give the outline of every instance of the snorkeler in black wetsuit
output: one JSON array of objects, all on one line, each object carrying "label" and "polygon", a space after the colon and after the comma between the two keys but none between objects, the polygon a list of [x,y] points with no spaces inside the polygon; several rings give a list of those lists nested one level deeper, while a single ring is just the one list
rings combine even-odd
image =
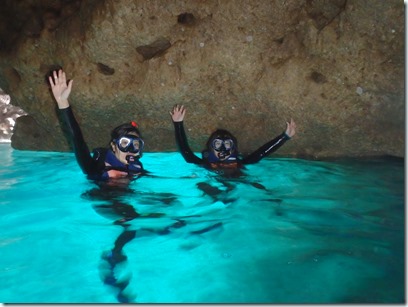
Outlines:
[{"label": "snorkeler in black wetsuit", "polygon": [[[113,223],[123,227],[123,231],[114,242],[114,246],[110,251],[103,253],[102,259],[109,265],[103,278],[104,283],[118,289],[117,300],[122,303],[128,303],[133,299],[124,293],[131,278],[118,280],[115,275],[115,268],[117,264],[126,261],[127,257],[123,252],[124,246],[136,237],[136,230],[131,230],[128,222],[136,218],[150,217],[161,217],[162,213],[155,213],[140,215],[133,206],[123,201],[123,196],[136,194],[128,185],[131,181],[147,173],[140,161],[144,146],[143,140],[135,122],[126,123],[115,128],[111,134],[111,140],[108,147],[95,149],[91,155],[80,128],[69,105],[68,98],[72,88],[73,80],[67,81],[65,71],[53,71],[49,79],[51,89],[67,129],[69,140],[72,144],[77,161],[82,171],[99,187],[89,190],[81,196],[99,203],[93,206],[98,213],[104,216],[111,216],[120,217]],[[165,228],[162,232],[184,225],[182,221],[176,220],[174,224]],[[173,198],[166,194],[166,199],[160,201],[166,201]],[[99,204],[103,200],[108,204]]]},{"label": "snorkeler in black wetsuit", "polygon": [[296,126],[293,120],[287,123],[287,129],[281,134],[265,144],[249,155],[244,157],[239,156],[237,140],[229,131],[220,129],[211,134],[207,142],[205,150],[202,153],[202,158],[197,157],[189,147],[183,124],[186,109],[182,106],[176,105],[170,113],[174,124],[176,141],[182,155],[186,162],[202,165],[208,169],[216,171],[220,170],[241,169],[243,165],[257,163],[263,158],[274,152],[278,149],[295,134],[295,130]]},{"label": "snorkeler in black wetsuit", "polygon": [[129,178],[146,173],[140,160],[142,154],[144,143],[137,126],[136,122],[126,123],[117,127],[112,131],[111,136],[110,148],[98,148],[93,150],[92,157],[89,150],[85,142],[80,128],[73,114],[71,106],[59,109],[68,128],[68,133],[73,146],[77,161],[84,173],[87,174],[89,179],[98,180],[105,180],[113,178],[120,178],[127,177]]},{"label": "snorkeler in black wetsuit", "polygon": [[[68,128],[68,133],[73,144],[74,150],[78,163],[85,174],[87,174],[89,179],[98,180],[106,180],[114,178],[121,178],[125,177],[130,178],[146,173],[140,160],[144,145],[143,139],[140,137],[140,133],[135,122],[127,123],[117,127],[111,132],[111,148],[100,148],[94,149],[91,157],[88,147],[83,138],[81,131],[72,111],[71,106],[60,111]],[[123,161],[123,155],[126,161]]]},{"label": "snorkeler in black wetsuit", "polygon": [[125,261],[127,257],[123,253],[123,247],[136,236],[136,230],[128,230],[126,222],[140,216],[132,206],[119,201],[117,195],[131,191],[128,187],[129,182],[146,172],[139,160],[142,154],[144,144],[137,126],[135,122],[127,123],[116,127],[111,134],[111,141],[108,148],[100,148],[93,150],[93,155],[91,155],[80,128],[69,105],[68,98],[72,89],[73,79],[67,83],[65,72],[59,70],[53,72],[49,79],[51,89],[67,129],[69,140],[72,144],[77,161],[83,172],[98,185],[99,189],[90,190],[82,196],[108,201],[109,205],[98,205],[93,208],[98,212],[103,212],[106,208],[123,217],[114,223],[123,226],[123,231],[116,240],[112,250],[104,254],[102,258],[109,263],[108,273],[104,278],[104,283],[112,286],[118,289],[117,300],[122,303],[127,303],[131,300],[123,293],[130,280],[119,282],[115,276],[114,269],[118,263]]},{"label": "snorkeler in black wetsuit", "polygon": [[[176,105],[170,113],[174,124],[176,141],[180,151],[186,162],[204,166],[204,167],[221,175],[225,178],[237,178],[243,175],[241,169],[247,164],[253,164],[258,162],[263,158],[274,152],[278,149],[295,134],[296,125],[292,118],[287,124],[287,128],[283,133],[265,144],[249,155],[244,157],[239,154],[237,140],[231,133],[226,130],[219,129],[211,134],[207,142],[205,150],[202,153],[202,158],[195,155],[189,146],[185,132],[183,122],[186,110],[183,106]],[[197,185],[202,191],[216,199],[217,195],[223,192],[217,188],[211,187],[208,183],[204,182]],[[233,189],[233,186],[229,181],[216,179],[227,187],[227,192]],[[262,185],[250,182],[255,188],[265,189]]]},{"label": "snorkeler in black wetsuit", "polygon": [[110,148],[99,148],[94,150],[92,157],[85,142],[80,128],[74,116],[68,100],[72,87],[73,79],[67,83],[65,72],[60,71],[54,71],[52,76],[49,76],[49,80],[54,97],[57,102],[61,114],[68,129],[69,138],[73,146],[77,161],[82,170],[90,179],[99,180],[106,180],[112,178],[116,178],[131,177],[145,173],[142,164],[139,160],[143,151],[144,143],[140,135],[137,124],[134,122],[124,124],[117,127],[112,131],[111,136]]}]

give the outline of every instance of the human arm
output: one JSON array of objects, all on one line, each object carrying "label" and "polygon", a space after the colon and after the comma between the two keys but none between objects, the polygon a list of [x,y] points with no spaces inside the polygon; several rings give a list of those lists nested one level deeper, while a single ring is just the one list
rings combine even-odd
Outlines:
[{"label": "human arm", "polygon": [[296,125],[292,118],[291,121],[286,123],[287,124],[285,132],[284,132],[275,138],[265,144],[248,156],[242,159],[242,164],[251,164],[259,162],[263,158],[274,152],[282,146],[286,141],[290,139],[295,135],[296,131]]},{"label": "human arm", "polygon": [[67,127],[67,131],[74,150],[77,161],[83,172],[88,175],[94,175],[98,169],[96,163],[91,156],[88,147],[85,142],[80,128],[75,118],[69,103],[68,99],[72,88],[73,80],[70,80],[67,84],[65,72],[61,70],[52,72],[54,73],[49,78],[49,80],[54,98],[56,101],[64,122]]},{"label": "human arm", "polygon": [[186,110],[183,105],[176,105],[170,113],[174,124],[176,141],[178,147],[182,155],[186,162],[191,163],[198,164],[202,164],[203,160],[195,155],[189,147],[183,124],[184,117],[186,112]]}]

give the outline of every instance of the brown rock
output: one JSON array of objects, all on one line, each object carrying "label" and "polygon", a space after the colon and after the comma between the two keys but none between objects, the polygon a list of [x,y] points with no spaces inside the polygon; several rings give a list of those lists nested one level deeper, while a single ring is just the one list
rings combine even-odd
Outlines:
[{"label": "brown rock", "polygon": [[[0,87],[11,96],[12,102],[30,114],[31,120],[21,119],[17,123],[11,146],[19,149],[42,150],[69,150],[46,79],[51,70],[62,67],[75,82],[70,101],[90,148],[108,144],[110,129],[123,122],[134,120],[138,122],[145,138],[147,151],[176,151],[169,111],[174,104],[185,104],[188,109],[185,124],[192,149],[200,152],[209,134],[216,128],[227,128],[238,137],[242,153],[250,152],[285,129],[285,122],[293,117],[298,127],[296,136],[275,154],[319,157],[387,155],[404,156],[405,126],[404,81],[404,3],[398,0],[381,1],[343,0],[328,1],[312,0],[248,1],[236,0],[196,2],[190,1],[129,1],[125,0],[73,1],[20,1],[4,0],[0,14]],[[21,141],[28,137],[33,142]]]}]

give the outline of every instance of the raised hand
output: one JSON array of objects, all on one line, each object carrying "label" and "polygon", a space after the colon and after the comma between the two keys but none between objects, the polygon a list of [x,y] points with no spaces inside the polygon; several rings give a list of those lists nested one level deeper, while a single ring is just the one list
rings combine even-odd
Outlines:
[{"label": "raised hand", "polygon": [[174,109],[170,112],[169,112],[172,118],[173,122],[182,122],[184,118],[186,111],[185,107],[183,105],[179,106],[180,105],[176,105],[172,108]]},{"label": "raised hand", "polygon": [[286,122],[287,126],[286,129],[285,134],[290,137],[290,138],[294,136],[296,132],[295,129],[296,131],[296,125],[292,118],[290,122]]},{"label": "raised hand", "polygon": [[52,76],[49,76],[49,80],[54,97],[58,105],[59,109],[63,109],[69,107],[68,97],[69,97],[72,88],[73,80],[70,80],[67,84],[65,72],[61,69],[53,72]]}]

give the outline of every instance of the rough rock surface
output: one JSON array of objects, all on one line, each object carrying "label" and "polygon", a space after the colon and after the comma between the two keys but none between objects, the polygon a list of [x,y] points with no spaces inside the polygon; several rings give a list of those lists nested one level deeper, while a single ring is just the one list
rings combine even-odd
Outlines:
[{"label": "rough rock surface", "polygon": [[242,153],[250,152],[284,130],[286,121],[293,117],[298,127],[296,136],[276,153],[276,155],[322,157],[388,155],[404,157],[405,125],[404,77],[404,3],[399,0],[279,0],[139,1],[117,0],[42,0],[4,0],[0,12],[0,88],[10,95],[13,104],[25,110],[29,115],[18,118],[11,144],[17,149],[62,151],[69,150],[46,79],[50,71],[62,66],[74,83],[70,101],[90,148],[107,144],[110,130],[123,122],[137,120],[145,139],[147,151],[172,151],[176,149],[169,112],[174,104],[184,104],[188,109],[185,124],[191,147],[200,152],[209,134],[216,128],[227,128],[237,136]]}]

